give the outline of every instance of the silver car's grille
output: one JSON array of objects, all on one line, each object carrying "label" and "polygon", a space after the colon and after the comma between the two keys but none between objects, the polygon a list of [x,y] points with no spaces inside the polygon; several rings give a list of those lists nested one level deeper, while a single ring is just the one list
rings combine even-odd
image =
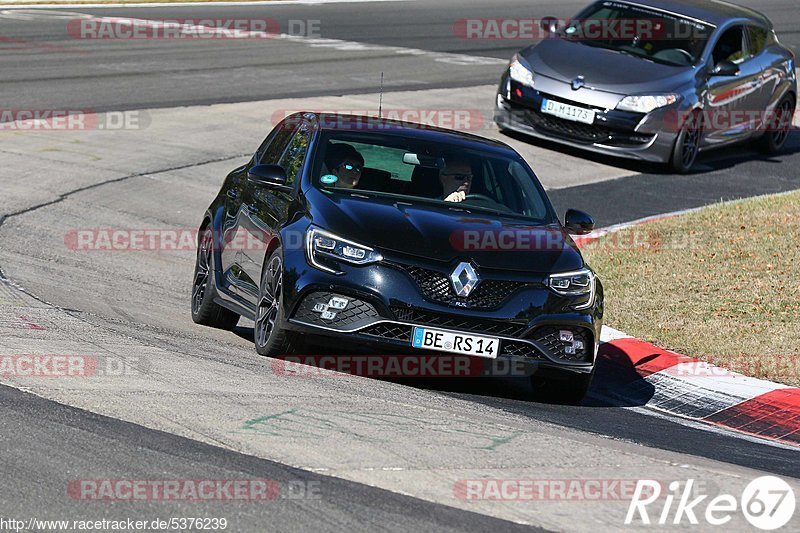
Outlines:
[{"label": "silver car's grille", "polygon": [[[597,124],[586,124],[564,119],[548,114],[542,113],[538,107],[526,105],[515,101],[510,103],[512,116],[515,120],[528,125],[541,132],[576,142],[590,144],[596,143],[623,146],[636,146],[646,144],[652,140],[652,135],[641,134],[634,131],[632,125],[630,130],[617,129]],[[581,107],[587,107],[577,102],[573,102],[565,99],[543,94],[545,98]],[[637,118],[634,114],[631,124],[635,125]]]}]

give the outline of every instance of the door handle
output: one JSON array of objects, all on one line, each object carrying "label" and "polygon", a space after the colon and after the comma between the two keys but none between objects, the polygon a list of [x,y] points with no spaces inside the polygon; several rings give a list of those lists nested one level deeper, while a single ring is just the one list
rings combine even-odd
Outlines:
[{"label": "door handle", "polygon": [[229,189],[226,193],[227,197],[233,200],[237,200],[239,198],[239,194],[233,189]]}]

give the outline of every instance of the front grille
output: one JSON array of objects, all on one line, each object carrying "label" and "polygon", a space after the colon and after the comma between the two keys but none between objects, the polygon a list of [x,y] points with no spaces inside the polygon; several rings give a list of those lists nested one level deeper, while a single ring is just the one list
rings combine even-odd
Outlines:
[{"label": "front grille", "polygon": [[[297,321],[338,329],[350,329],[358,327],[370,322],[379,317],[378,313],[372,305],[359,299],[328,292],[312,292],[304,298],[293,317]],[[333,319],[323,318],[321,312],[313,310],[316,304],[327,305],[333,297],[344,298],[348,300],[347,306],[342,310],[328,309],[336,314]]]},{"label": "front grille", "polygon": [[[630,130],[624,129],[611,128],[600,124],[587,124],[564,119],[544,113],[538,108],[533,108],[514,103],[512,107],[512,114],[515,119],[528,125],[539,131],[570,140],[589,144],[596,143],[625,146],[639,146],[650,142],[654,136],[633,131],[636,121],[632,122]],[[549,99],[583,107],[587,107],[585,105],[549,95],[542,95]]]},{"label": "front grille", "polygon": [[502,341],[501,355],[513,356],[540,359],[544,359],[543,354],[532,345],[524,342],[512,341]]},{"label": "front grille", "polygon": [[428,300],[445,305],[487,310],[495,309],[501,305],[516,291],[529,285],[528,283],[503,280],[484,279],[480,281],[472,293],[467,297],[458,297],[454,291],[447,275],[441,272],[407,264],[392,263],[392,265],[406,272],[417,284],[423,296]]},{"label": "front grille", "polygon": [[[537,328],[532,334],[532,338],[542,344],[553,355],[562,360],[572,362],[591,362],[594,345],[592,332],[585,328],[573,328],[550,326]],[[572,334],[573,340],[571,341],[561,339],[561,333],[563,330]],[[575,347],[575,341],[579,341],[583,347],[582,349],[574,349],[575,353],[567,353],[570,346]]]},{"label": "front grille", "polygon": [[594,124],[586,124],[552,116],[533,109],[525,109],[525,121],[538,130],[542,130],[563,137],[567,137],[573,140],[590,143],[604,142],[611,138],[611,130],[603,126],[598,126]]},{"label": "front grille", "polygon": [[411,342],[411,336],[412,326],[399,324],[387,323],[380,323],[366,327],[358,333],[360,333],[385,339],[406,341]]},{"label": "front grille", "polygon": [[475,333],[520,338],[526,329],[526,325],[508,321],[473,318],[418,310],[411,308],[391,307],[392,311],[399,320],[421,325],[433,326],[460,331],[467,331]]}]

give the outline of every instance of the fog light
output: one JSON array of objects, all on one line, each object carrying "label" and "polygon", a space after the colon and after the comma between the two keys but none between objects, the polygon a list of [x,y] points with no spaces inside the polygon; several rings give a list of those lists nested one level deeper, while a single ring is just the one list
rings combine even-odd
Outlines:
[{"label": "fog light", "polygon": [[350,301],[344,298],[332,297],[328,303],[329,308],[338,310],[342,310],[346,308],[349,302]]}]

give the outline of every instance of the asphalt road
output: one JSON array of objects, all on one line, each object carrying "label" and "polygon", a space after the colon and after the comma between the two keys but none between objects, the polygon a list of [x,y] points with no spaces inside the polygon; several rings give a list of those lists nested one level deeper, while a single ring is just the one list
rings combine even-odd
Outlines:
[{"label": "asphalt road", "polygon": [[[419,89],[481,85],[498,81],[503,64],[514,52],[528,44],[526,40],[466,39],[456,34],[454,25],[458,19],[571,17],[586,4],[585,0],[539,1],[445,0],[434,2],[421,1],[307,5],[196,7],[70,9],[68,13],[29,14],[7,10],[0,20],[0,69],[3,73],[0,94],[4,107],[25,109],[45,103],[54,108],[86,108],[100,111],[339,94],[376,93],[383,70],[386,90]],[[152,40],[144,41],[75,39],[66,27],[81,13],[99,17],[127,17],[152,20],[219,19],[273,19],[284,33],[290,31],[290,21],[320,21],[311,36],[372,45],[376,48],[332,46],[319,43],[309,46],[278,39],[233,41],[229,40]],[[745,3],[771,17],[783,42],[800,51],[800,11],[793,0],[758,0]],[[437,61],[446,54],[497,59],[493,62],[460,64]],[[429,55],[410,56],[385,47],[427,50]]]},{"label": "asphalt road", "polygon": [[[202,512],[205,517],[225,518],[231,531],[259,531],[270,525],[273,531],[321,531],[394,530],[400,527],[416,531],[533,531],[537,529],[429,502],[234,452],[51,402],[18,390],[0,385],[0,445],[4,451],[0,460],[4,476],[0,494],[3,517],[21,520],[46,520],[125,521],[129,519],[148,521],[197,516],[197,503],[190,501],[104,502],[78,498],[78,490],[65,499],[65,488],[82,480],[97,479],[139,480],[151,479],[157,471],[161,480],[270,480],[268,497],[256,502],[244,500],[222,500],[204,503]],[[41,526],[28,529],[33,532],[47,530]],[[60,530],[77,530],[71,525]]]},{"label": "asphalt road", "polygon": [[[233,334],[195,327],[186,314],[193,253],[77,253],[64,246],[65,231],[78,228],[192,228],[226,171],[237,165],[265,132],[251,120],[264,99],[348,95],[375,93],[380,70],[386,71],[385,90],[426,90],[425,96],[403,96],[425,105],[433,91],[490,85],[519,43],[462,40],[453,35],[452,23],[459,18],[569,16],[584,2],[470,2],[424,2],[236,7],[70,9],[99,16],[131,16],[148,19],[218,17],[320,20],[322,38],[339,41],[149,42],[77,41],[66,36],[65,15],[0,12],[0,97],[5,108],[159,109],[147,131],[83,132],[71,135],[4,133],[0,147],[0,183],[4,192],[0,215],[0,269],[11,280],[0,286],[1,353],[84,353],[149,361],[146,369],[128,376],[66,381],[9,380],[12,386],[36,392],[40,399],[0,386],[2,461],[6,482],[0,492],[2,508],[26,516],[39,512],[44,501],[53,517],[156,516],[166,512],[229,512],[239,530],[257,530],[267,522],[277,530],[337,529],[506,530],[510,524],[484,515],[551,528],[583,530],[619,527],[625,508],[606,503],[466,502],[452,498],[453,480],[475,477],[628,478],[684,479],[690,474],[728,492],[763,471],[800,479],[796,451],[653,415],[637,405],[609,405],[598,398],[616,382],[602,371],[592,400],[582,407],[530,403],[528,385],[515,379],[457,382],[430,380],[399,383],[373,379],[305,380],[276,375],[272,363],[255,355],[246,322]],[[740,148],[703,157],[695,174],[680,178],[628,163],[589,156],[542,143],[530,143],[529,161],[553,168],[551,197],[560,210],[573,206],[592,212],[603,225],[731,198],[798,188],[798,136],[793,134],[787,154],[771,160]],[[266,511],[250,504],[88,506],[64,497],[64,483],[79,478],[215,478],[260,477],[319,481],[329,488],[322,500],[277,502]],[[773,18],[783,40],[798,49],[800,16],[792,1],[750,3]],[[564,178],[576,169],[604,173],[601,182],[583,176],[578,186]],[[16,281],[49,305],[16,293]],[[248,101],[253,104],[182,108],[186,106]],[[16,329],[21,320],[41,325],[41,329]]]}]

